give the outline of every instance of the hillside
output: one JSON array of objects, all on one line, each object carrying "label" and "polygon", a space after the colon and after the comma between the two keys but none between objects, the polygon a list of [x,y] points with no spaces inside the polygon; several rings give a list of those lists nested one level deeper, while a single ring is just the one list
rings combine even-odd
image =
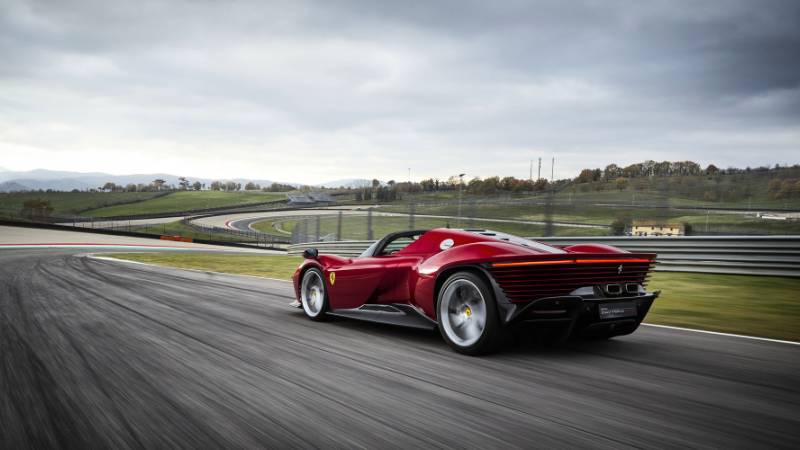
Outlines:
[{"label": "hillside", "polygon": [[85,212],[84,215],[92,217],[104,217],[175,212],[179,212],[221,207],[234,206],[244,204],[268,202],[287,199],[283,193],[243,192],[207,191],[182,191],[134,204],[129,204],[106,207]]}]

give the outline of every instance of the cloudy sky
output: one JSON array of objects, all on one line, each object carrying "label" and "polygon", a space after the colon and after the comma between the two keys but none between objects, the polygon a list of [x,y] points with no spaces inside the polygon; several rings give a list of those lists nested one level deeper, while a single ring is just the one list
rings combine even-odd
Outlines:
[{"label": "cloudy sky", "polygon": [[117,174],[162,172],[214,178],[242,177],[314,183],[345,178],[407,179],[442,178],[464,172],[471,176],[512,175],[527,179],[530,159],[556,160],[556,178],[573,176],[582,168],[656,160],[691,160],[725,166],[800,163],[800,4],[797,0],[441,1],[212,1],[34,1],[0,0],[0,165],[13,170],[48,169],[107,172]]}]

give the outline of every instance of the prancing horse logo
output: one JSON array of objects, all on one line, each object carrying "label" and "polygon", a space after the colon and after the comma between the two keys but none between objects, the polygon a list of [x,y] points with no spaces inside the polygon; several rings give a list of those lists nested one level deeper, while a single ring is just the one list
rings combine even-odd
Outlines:
[{"label": "prancing horse logo", "polygon": [[333,285],[335,280],[335,273],[330,273],[330,281],[331,285]]},{"label": "prancing horse logo", "polygon": [[621,273],[623,269],[623,265],[621,264],[618,268],[618,274],[622,274]]}]

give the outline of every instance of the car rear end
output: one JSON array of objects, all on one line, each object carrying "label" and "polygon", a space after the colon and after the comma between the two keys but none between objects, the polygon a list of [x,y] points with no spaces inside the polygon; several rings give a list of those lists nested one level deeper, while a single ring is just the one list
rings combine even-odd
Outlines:
[{"label": "car rear end", "polygon": [[483,264],[483,268],[491,275],[499,307],[505,312],[506,325],[540,334],[545,333],[556,341],[569,338],[592,337],[604,338],[633,333],[644,319],[658,293],[648,293],[645,289],[656,262],[654,254],[635,254],[626,252],[594,254],[569,253],[522,261],[505,261]]}]

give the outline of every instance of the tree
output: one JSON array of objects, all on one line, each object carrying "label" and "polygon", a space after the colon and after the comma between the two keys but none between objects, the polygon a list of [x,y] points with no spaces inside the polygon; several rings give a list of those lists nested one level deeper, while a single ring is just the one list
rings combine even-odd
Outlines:
[{"label": "tree", "polygon": [[43,200],[37,197],[36,199],[27,200],[23,202],[23,210],[34,212],[43,213],[52,213],[54,209],[51,205],[51,200]]},{"label": "tree", "polygon": [[179,185],[181,190],[185,190],[189,188],[190,182],[184,177],[179,177]]},{"label": "tree", "polygon": [[577,179],[578,184],[579,183],[587,183],[593,180],[593,173],[592,169],[586,169],[582,170]]},{"label": "tree", "polygon": [[627,214],[621,214],[614,222],[610,223],[615,235],[622,235],[627,227],[631,227],[633,223],[631,217]]},{"label": "tree", "polygon": [[711,164],[705,169],[706,174],[713,174],[719,172],[719,170],[715,165]]},{"label": "tree", "polygon": [[125,187],[125,191],[128,192],[135,192],[137,189],[136,185],[130,183]]},{"label": "tree", "polygon": [[630,184],[630,180],[626,178],[617,178],[614,182],[614,184],[617,189],[618,190],[622,191],[627,189],[628,188]]},{"label": "tree", "polygon": [[116,187],[116,185],[115,184],[111,182],[107,182],[101,189],[101,190],[106,191],[106,190],[113,191]]},{"label": "tree", "polygon": [[363,200],[362,192],[361,191],[357,191],[355,197],[356,201],[358,202],[362,202]]},{"label": "tree", "polygon": [[192,186],[195,191],[200,191],[203,186],[204,188],[204,184],[202,184],[198,181],[196,181]]},{"label": "tree", "polygon": [[606,181],[610,181],[619,177],[621,171],[618,166],[619,165],[613,164],[609,164],[605,169],[603,174]]},{"label": "tree", "polygon": [[210,184],[210,189],[216,191],[222,190],[221,189],[222,187],[221,182],[217,181],[215,181]]},{"label": "tree", "polygon": [[377,188],[380,184],[380,181],[376,179],[374,179],[373,178],[372,183],[373,188]]},{"label": "tree", "polygon": [[245,187],[245,190],[255,190],[257,189],[255,184],[252,182],[248,182]]},{"label": "tree", "polygon": [[546,189],[548,183],[547,179],[543,178],[540,178],[534,183],[533,188],[534,191],[542,191]]}]

